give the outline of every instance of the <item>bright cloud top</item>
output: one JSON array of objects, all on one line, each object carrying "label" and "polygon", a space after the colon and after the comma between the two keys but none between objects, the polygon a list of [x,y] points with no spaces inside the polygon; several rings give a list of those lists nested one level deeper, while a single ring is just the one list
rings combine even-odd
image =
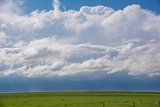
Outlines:
[{"label": "bright cloud top", "polygon": [[71,10],[62,12],[59,8],[61,3],[57,0],[52,2],[53,10],[47,11],[49,12],[36,10],[26,15],[21,8],[12,1],[5,1],[0,4],[1,7],[0,12],[0,77],[11,76],[38,77],[53,77],[57,78],[70,77],[103,78],[110,73],[122,72],[126,72],[130,75],[160,76],[160,16],[147,10],[141,9],[139,5],[131,5],[126,7],[122,10],[115,11],[114,9],[102,6],[91,7],[85,6],[81,7],[79,11]]}]

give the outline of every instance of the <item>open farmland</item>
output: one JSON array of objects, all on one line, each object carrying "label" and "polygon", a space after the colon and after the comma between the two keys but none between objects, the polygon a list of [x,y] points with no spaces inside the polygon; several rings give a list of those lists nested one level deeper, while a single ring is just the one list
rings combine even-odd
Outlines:
[{"label": "open farmland", "polygon": [[1,93],[0,96],[0,107],[160,107],[160,93],[154,92],[155,93],[147,92],[31,92],[29,93]]}]

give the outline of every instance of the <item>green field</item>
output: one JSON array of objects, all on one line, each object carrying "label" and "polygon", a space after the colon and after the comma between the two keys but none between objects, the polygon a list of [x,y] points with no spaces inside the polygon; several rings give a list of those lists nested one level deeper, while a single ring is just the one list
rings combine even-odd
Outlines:
[{"label": "green field", "polygon": [[160,93],[156,93],[155,91],[154,93],[148,92],[150,93],[144,92],[33,92],[29,93],[7,93],[9,94],[1,93],[0,96],[0,107],[160,107]]}]

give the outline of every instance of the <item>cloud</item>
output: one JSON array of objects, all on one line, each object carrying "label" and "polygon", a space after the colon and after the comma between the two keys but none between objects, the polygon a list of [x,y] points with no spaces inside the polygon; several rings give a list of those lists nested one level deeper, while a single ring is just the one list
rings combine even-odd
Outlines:
[{"label": "cloud", "polygon": [[131,75],[142,75],[155,76],[160,75],[159,71],[160,67],[159,64],[160,60],[159,49],[159,44],[154,43],[150,43],[138,46],[136,44],[130,43],[124,44],[120,46],[112,47],[103,46],[99,45],[84,44],[80,44],[76,45],[57,42],[56,38],[51,38],[46,38],[38,40],[31,41],[31,42],[25,45],[19,46],[21,47],[7,48],[1,49],[1,56],[0,62],[2,66],[0,67],[4,67],[3,75],[19,75],[29,77],[44,77],[42,76],[48,77],[52,76],[55,77],[78,76],[86,74],[95,75],[96,79],[96,74],[101,75],[101,78],[104,78],[106,76],[103,74],[107,74],[126,71]]},{"label": "cloud", "polygon": [[61,11],[59,9],[61,4],[58,0],[54,0],[52,3],[52,5],[55,11]]},{"label": "cloud", "polygon": [[6,34],[2,31],[1,33],[0,31],[0,44],[4,43],[5,42],[7,38]]},{"label": "cloud", "polygon": [[0,7],[1,5],[0,11],[4,13],[3,14],[7,13],[8,14],[18,14],[22,13],[22,9],[21,11],[20,7],[23,3],[23,1],[19,0],[15,1],[9,0],[1,0],[0,3]]},{"label": "cloud", "polygon": [[[103,78],[111,73],[124,72],[128,72],[128,75],[135,75],[158,76],[160,75],[160,48],[160,16],[150,11],[142,9],[139,5],[131,5],[126,7],[122,10],[115,10],[109,7],[101,6],[90,7],[86,6],[81,7],[79,11],[72,10],[62,11],[59,8],[61,3],[57,0],[52,3],[54,9],[49,11],[42,11],[36,10],[28,14],[20,14],[24,11],[12,1],[2,3],[1,5],[7,9],[0,9],[0,40],[1,44],[0,51],[0,76],[10,76],[15,75],[27,77],[45,77],[66,78],[71,76],[74,77],[99,78]],[[12,11],[12,9],[16,9],[16,11]]]}]

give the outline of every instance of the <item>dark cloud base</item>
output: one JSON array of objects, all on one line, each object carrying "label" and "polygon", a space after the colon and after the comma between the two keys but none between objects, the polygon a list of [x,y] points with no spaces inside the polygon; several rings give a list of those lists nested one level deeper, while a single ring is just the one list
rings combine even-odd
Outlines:
[{"label": "dark cloud base", "polygon": [[114,91],[120,91],[118,90],[125,91],[159,91],[160,89],[160,79],[155,77],[153,78],[147,77],[143,78],[143,79],[138,77],[124,76],[126,74],[113,74],[103,79],[91,80],[80,80],[62,79],[44,78],[12,78],[6,77],[8,78],[0,78],[0,92],[24,92],[43,91],[81,91],[90,90],[95,91],[99,90]]}]

